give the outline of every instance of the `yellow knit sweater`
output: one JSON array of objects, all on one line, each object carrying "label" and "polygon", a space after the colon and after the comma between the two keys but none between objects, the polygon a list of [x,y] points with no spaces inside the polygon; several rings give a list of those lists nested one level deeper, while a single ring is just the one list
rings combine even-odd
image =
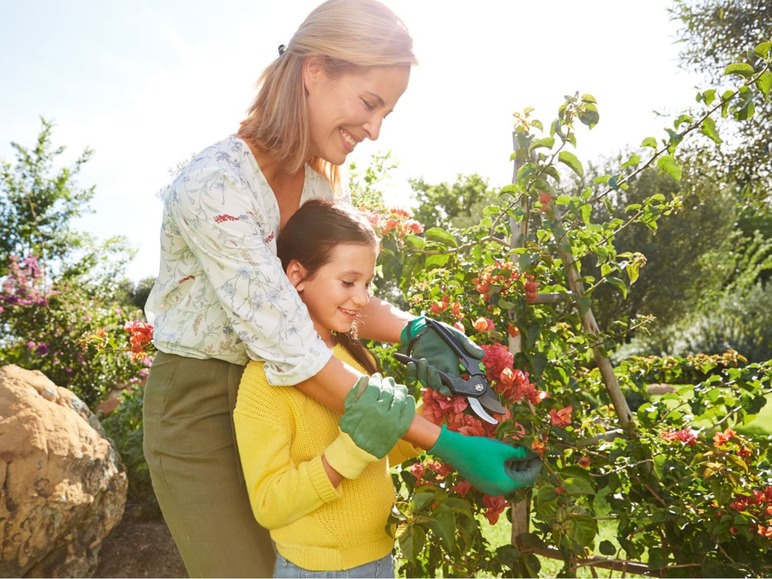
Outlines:
[{"label": "yellow knit sweater", "polygon": [[[388,515],[396,497],[388,467],[418,454],[420,450],[401,440],[388,456],[367,466],[361,475],[353,480],[344,479],[336,490],[325,473],[321,458],[325,450],[339,435],[338,414],[309,398],[293,387],[274,387],[267,384],[262,363],[249,361],[241,380],[234,416],[238,448],[254,515],[260,524],[269,530],[278,550],[286,559],[303,568],[315,571],[349,569],[381,558],[391,551],[394,541],[385,531]],[[342,346],[335,346],[334,355],[360,371],[365,371]]]}]

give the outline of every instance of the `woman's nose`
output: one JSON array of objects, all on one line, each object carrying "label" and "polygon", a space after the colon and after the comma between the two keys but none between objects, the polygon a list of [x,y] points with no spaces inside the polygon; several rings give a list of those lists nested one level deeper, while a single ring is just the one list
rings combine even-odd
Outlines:
[{"label": "woman's nose", "polygon": [[381,126],[383,121],[383,117],[379,114],[375,113],[367,123],[365,123],[364,128],[367,133],[369,139],[373,141],[377,140],[379,136]]}]

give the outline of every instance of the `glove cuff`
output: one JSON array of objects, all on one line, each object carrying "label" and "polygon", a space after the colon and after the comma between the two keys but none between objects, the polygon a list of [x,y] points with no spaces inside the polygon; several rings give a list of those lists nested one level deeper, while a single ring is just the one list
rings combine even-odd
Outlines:
[{"label": "glove cuff", "polygon": [[419,316],[406,324],[401,333],[400,340],[402,346],[407,347],[411,341],[424,332],[426,328],[425,316]]},{"label": "glove cuff", "polygon": [[344,477],[348,479],[356,479],[368,465],[378,461],[378,458],[358,447],[351,437],[346,433],[341,431],[338,437],[325,451],[324,455],[329,465]]},{"label": "glove cuff", "polygon": [[462,436],[455,432],[447,429],[447,427],[444,423],[441,427],[441,432],[436,442],[428,452],[452,464],[453,450],[455,446],[454,441],[458,436]]}]

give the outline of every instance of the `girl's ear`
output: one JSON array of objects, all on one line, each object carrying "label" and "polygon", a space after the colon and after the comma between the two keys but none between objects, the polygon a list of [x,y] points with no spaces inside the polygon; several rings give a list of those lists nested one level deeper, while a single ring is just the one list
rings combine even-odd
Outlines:
[{"label": "girl's ear", "polygon": [[286,274],[291,284],[295,287],[298,292],[302,291],[303,287],[303,282],[307,276],[307,270],[301,263],[296,260],[291,260],[286,270]]}]

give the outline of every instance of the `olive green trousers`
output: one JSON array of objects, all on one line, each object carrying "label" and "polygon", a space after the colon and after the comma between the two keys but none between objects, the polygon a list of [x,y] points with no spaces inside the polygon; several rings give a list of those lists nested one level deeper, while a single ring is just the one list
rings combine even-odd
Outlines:
[{"label": "olive green trousers", "polygon": [[232,415],[243,367],[219,360],[198,360],[158,352],[151,367],[144,395],[144,452],[155,492],[164,517],[191,577],[272,577],[275,555],[268,532],[258,525],[252,512],[240,466],[232,422]]}]

